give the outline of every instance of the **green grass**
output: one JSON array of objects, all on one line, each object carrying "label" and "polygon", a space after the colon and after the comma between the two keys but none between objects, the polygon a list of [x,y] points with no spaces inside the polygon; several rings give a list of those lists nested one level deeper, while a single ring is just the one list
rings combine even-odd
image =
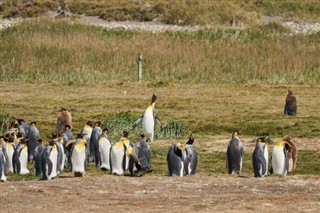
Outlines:
[{"label": "green grass", "polygon": [[0,81],[54,82],[59,83],[64,82],[71,84],[78,82],[133,81],[137,80],[137,59],[139,51],[143,53],[143,80],[151,82],[208,83],[260,83],[283,84],[294,83],[301,84],[320,83],[320,62],[318,54],[320,50],[319,33],[307,36],[289,36],[284,28],[273,24],[242,30],[224,30],[202,31],[190,34],[186,33],[166,33],[154,34],[145,32],[111,31],[96,27],[85,26],[76,24],[71,25],[62,21],[41,20],[33,22],[25,22],[19,26],[0,31]]}]

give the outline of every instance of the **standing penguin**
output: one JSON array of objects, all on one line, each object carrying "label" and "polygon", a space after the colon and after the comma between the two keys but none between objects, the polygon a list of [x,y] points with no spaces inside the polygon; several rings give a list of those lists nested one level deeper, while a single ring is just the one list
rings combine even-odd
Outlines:
[{"label": "standing penguin", "polygon": [[226,162],[229,174],[240,174],[243,166],[244,164],[244,159],[245,155],[244,154],[244,150],[243,145],[238,135],[240,134],[240,131],[234,131],[232,134],[232,138],[229,143],[227,149],[227,162]]},{"label": "standing penguin", "polygon": [[294,95],[292,90],[288,90],[288,92],[285,102],[284,113],[285,115],[294,116],[297,114],[297,99],[295,95]]},{"label": "standing penguin", "polygon": [[13,166],[13,155],[16,148],[19,143],[18,142],[19,139],[16,137],[15,133],[11,133],[15,136],[13,137],[5,137],[1,138],[1,142],[3,143],[3,140],[6,144],[6,150],[8,158],[8,172],[14,173]]},{"label": "standing penguin", "polygon": [[42,177],[43,176],[42,169],[42,158],[45,148],[45,147],[42,143],[42,139],[39,139],[37,143],[37,146],[34,151],[34,158],[33,165],[35,177],[36,176]]},{"label": "standing penguin", "polygon": [[100,170],[110,170],[110,150],[112,146],[112,144],[110,140],[107,135],[108,133],[108,129],[103,129],[103,130],[100,136],[98,144],[99,148],[97,153],[96,154],[96,155],[100,155],[96,157],[96,166],[98,166],[102,169]]},{"label": "standing penguin", "polygon": [[71,150],[67,149],[67,144],[69,141],[73,141],[74,139],[72,132],[72,130],[70,126],[69,125],[65,125],[65,129],[62,137],[63,137],[63,145],[65,152],[66,158],[65,167],[67,168],[71,168],[71,156],[70,151]]},{"label": "standing penguin", "polygon": [[122,136],[118,142],[112,145],[110,152],[110,170],[111,174],[115,174],[120,176],[124,175],[125,171],[128,170],[129,166],[129,154],[132,153],[133,144],[128,140],[129,133],[125,130]]},{"label": "standing penguin", "polygon": [[56,133],[59,137],[65,131],[65,127],[66,125],[70,126],[71,129],[72,127],[72,117],[70,112],[65,108],[61,107],[61,108],[58,113],[57,126]]},{"label": "standing penguin", "polygon": [[287,135],[286,134],[283,138],[283,141],[287,142],[290,146],[290,148],[288,154],[289,162],[289,166],[288,171],[289,173],[294,171],[296,168],[297,156],[298,154],[296,146],[293,141],[293,138],[291,136]]},{"label": "standing penguin", "polygon": [[133,130],[140,122],[142,122],[142,126],[143,132],[147,139],[148,139],[152,142],[154,138],[154,130],[155,122],[157,122],[160,126],[162,130],[162,125],[154,110],[155,110],[155,105],[157,98],[157,97],[154,93],[152,97],[151,103],[146,110],[143,116],[142,116],[134,122],[133,126]]},{"label": "standing penguin", "polygon": [[29,126],[25,121],[24,119],[17,119],[17,121],[19,125],[19,131],[23,136],[24,139],[28,137],[29,130]]},{"label": "standing penguin", "polygon": [[29,174],[30,172],[27,167],[28,157],[28,147],[25,143],[25,140],[23,139],[19,141],[19,143],[15,149],[13,155],[13,159],[12,161],[14,173],[19,174]]},{"label": "standing penguin", "polygon": [[180,143],[176,143],[172,145],[171,146],[167,154],[167,161],[169,176],[183,176],[184,174],[184,163],[186,159],[186,155],[187,155],[185,148],[185,145],[181,145]]},{"label": "standing penguin", "polygon": [[268,147],[267,143],[268,137],[259,137],[257,140],[257,141],[252,157],[253,167],[254,173],[254,177],[263,177],[267,175],[268,167],[268,162],[269,156],[268,151]]},{"label": "standing penguin", "polygon": [[[101,121],[98,121],[94,124],[90,140],[90,156],[88,157],[92,160],[88,160],[91,162],[95,161],[96,166],[98,166],[99,162],[97,162],[99,154],[99,138],[102,132],[101,125]],[[97,151],[97,155],[96,153]]]},{"label": "standing penguin", "polygon": [[273,150],[271,160],[271,164],[270,173],[276,175],[282,176],[286,176],[288,172],[289,166],[289,162],[288,153],[290,150],[290,144],[284,141],[279,141],[273,148]]},{"label": "standing penguin", "polygon": [[77,135],[77,138],[75,143],[72,147],[71,153],[72,171],[75,177],[84,177],[85,174],[87,169],[87,144],[85,136],[84,138],[85,135],[80,133],[80,134]]},{"label": "standing penguin", "polygon": [[197,152],[193,144],[194,142],[194,138],[191,136],[190,136],[188,141],[185,146],[186,154],[186,158],[184,164],[184,171],[186,175],[190,175],[192,176],[196,174],[196,170],[197,166],[198,158]]},{"label": "standing penguin", "polygon": [[148,144],[144,135],[141,135],[140,141],[135,145],[133,145],[133,148],[131,153],[129,153],[130,157],[129,164],[129,169],[131,176],[140,176],[144,174],[152,171],[151,168],[151,155],[150,148]]},{"label": "standing penguin", "polygon": [[31,122],[29,126],[29,131],[27,139],[28,141],[27,146],[28,144],[28,161],[33,161],[34,155],[34,150],[36,147],[38,139],[40,139],[40,136],[39,131],[36,126],[36,123],[38,122]]},{"label": "standing penguin", "polygon": [[42,175],[41,180],[50,180],[54,178],[58,175],[57,170],[58,152],[56,145],[55,146],[56,141],[53,139],[52,138],[49,142],[49,145],[46,146],[43,153],[42,158],[42,164],[41,162],[42,168]]},{"label": "standing penguin", "polygon": [[88,163],[93,162],[93,158],[90,158],[91,154],[90,149],[91,151],[91,146],[90,141],[93,129],[93,123],[91,121],[87,121],[81,132],[81,134],[83,134],[86,141],[87,152],[86,150],[88,157],[87,155],[87,159]]},{"label": "standing penguin", "polygon": [[0,146],[0,182],[5,182],[7,179],[6,175],[8,172],[8,156],[6,150],[6,144],[3,139],[5,138],[1,137]]}]

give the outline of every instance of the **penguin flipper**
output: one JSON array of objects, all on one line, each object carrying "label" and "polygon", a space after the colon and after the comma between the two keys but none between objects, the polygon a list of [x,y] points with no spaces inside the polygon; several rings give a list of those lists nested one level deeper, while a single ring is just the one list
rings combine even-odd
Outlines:
[{"label": "penguin flipper", "polygon": [[159,125],[161,129],[162,132],[163,127],[160,120],[157,116],[156,114],[155,116],[155,120]]},{"label": "penguin flipper", "polygon": [[143,118],[143,116],[142,116],[136,120],[132,126],[133,129],[135,129],[137,125],[138,125],[142,122]]}]

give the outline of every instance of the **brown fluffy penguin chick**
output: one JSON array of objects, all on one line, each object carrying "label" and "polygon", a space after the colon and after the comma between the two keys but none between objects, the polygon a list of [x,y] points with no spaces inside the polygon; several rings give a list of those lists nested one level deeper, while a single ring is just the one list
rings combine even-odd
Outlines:
[{"label": "brown fluffy penguin chick", "polygon": [[72,117],[70,112],[66,109],[62,107],[61,108],[58,113],[57,128],[56,132],[58,136],[65,132],[65,126],[68,125],[69,125],[72,130]]},{"label": "brown fluffy penguin chick", "polygon": [[288,90],[288,94],[285,101],[286,102],[285,104],[284,113],[285,115],[294,116],[297,114],[297,99],[295,95],[294,95],[292,90]]},{"label": "brown fluffy penguin chick", "polygon": [[293,142],[293,138],[291,136],[287,135],[286,134],[283,138],[283,141],[287,142],[291,147],[288,153],[289,163],[289,165],[288,172],[292,172],[296,169],[297,155],[297,150],[296,146]]}]

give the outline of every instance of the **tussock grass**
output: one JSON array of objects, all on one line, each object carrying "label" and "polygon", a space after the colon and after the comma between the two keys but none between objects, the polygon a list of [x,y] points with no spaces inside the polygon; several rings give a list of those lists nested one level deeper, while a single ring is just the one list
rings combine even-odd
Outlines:
[{"label": "tussock grass", "polygon": [[290,36],[285,33],[286,29],[273,24],[245,30],[225,30],[203,31],[191,34],[181,33],[165,33],[155,34],[143,32],[111,31],[95,27],[85,26],[76,24],[70,25],[62,21],[41,20],[36,22],[26,22],[18,26],[0,32],[0,58],[2,62],[0,66],[0,81],[57,82],[104,82],[112,80],[125,81],[135,81],[137,77],[137,59],[139,51],[143,53],[143,77],[144,81],[196,83],[236,83],[259,82],[275,84],[294,83],[319,83],[320,79],[319,72],[320,62],[318,54],[320,50],[319,33],[307,36]]}]

